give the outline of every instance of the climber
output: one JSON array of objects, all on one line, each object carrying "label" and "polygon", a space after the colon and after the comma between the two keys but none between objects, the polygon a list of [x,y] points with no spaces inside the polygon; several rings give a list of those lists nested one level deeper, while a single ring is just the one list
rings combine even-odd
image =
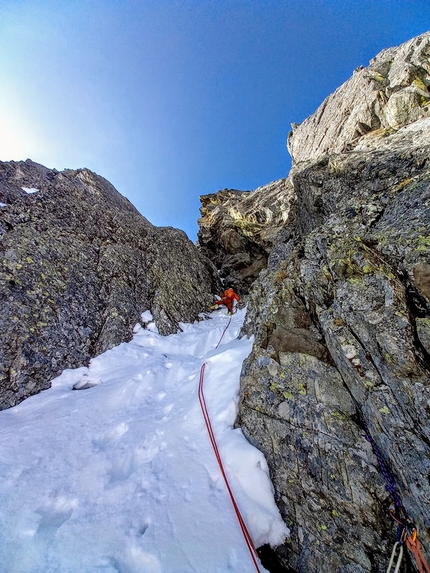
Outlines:
[{"label": "climber", "polygon": [[237,294],[232,288],[228,288],[223,293],[220,300],[216,301],[209,309],[214,310],[220,307],[220,305],[224,305],[227,307],[229,316],[233,313],[233,307],[235,299],[238,303],[240,300]]}]

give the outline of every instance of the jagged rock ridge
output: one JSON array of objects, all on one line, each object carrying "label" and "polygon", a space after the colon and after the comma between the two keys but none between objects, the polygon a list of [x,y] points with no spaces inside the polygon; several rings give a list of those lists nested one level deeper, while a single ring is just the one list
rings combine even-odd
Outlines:
[{"label": "jagged rock ridge", "polygon": [[[143,311],[151,309],[161,334],[175,332],[179,321],[192,321],[213,302],[212,292],[219,292],[219,281],[215,269],[197,250],[182,231],[171,228],[157,228],[150,224],[108,181],[86,169],[56,172],[28,160],[24,162],[0,163],[0,228],[1,244],[0,290],[2,313],[0,319],[0,408],[12,406],[28,396],[48,387],[51,379],[65,368],[86,365],[90,358],[130,338],[133,326],[138,322]],[[26,193],[22,187],[38,189],[35,193]]]},{"label": "jagged rock ridge", "polygon": [[355,70],[353,76],[324,101],[316,112],[299,125],[294,123],[288,141],[288,148],[295,164],[308,159],[314,160],[325,153],[341,153],[366,144],[369,138],[362,139],[364,135],[377,136],[391,133],[398,128],[430,115],[430,57],[429,32],[411,40],[398,47],[384,50],[374,58],[366,68],[360,67]]}]

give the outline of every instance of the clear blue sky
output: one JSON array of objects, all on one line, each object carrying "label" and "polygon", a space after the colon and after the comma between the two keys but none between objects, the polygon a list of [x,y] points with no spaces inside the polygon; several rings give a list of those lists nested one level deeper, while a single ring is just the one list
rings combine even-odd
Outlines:
[{"label": "clear blue sky", "polygon": [[225,188],[252,189],[287,175],[291,163],[285,144],[291,122],[301,122],[360,65],[365,65],[382,49],[399,44],[430,29],[430,0],[63,0],[0,0],[0,160],[29,158],[56,169],[87,167],[109,179],[153,224],[180,227],[195,241],[199,204],[198,196]]}]

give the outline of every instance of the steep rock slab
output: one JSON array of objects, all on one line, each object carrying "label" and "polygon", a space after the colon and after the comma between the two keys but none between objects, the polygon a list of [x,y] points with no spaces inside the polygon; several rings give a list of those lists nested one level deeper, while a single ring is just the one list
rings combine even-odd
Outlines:
[{"label": "steep rock slab", "polygon": [[246,294],[262,269],[266,267],[269,254],[274,244],[278,231],[286,223],[294,196],[291,184],[287,179],[281,179],[251,192],[225,189],[217,193],[201,196],[201,217],[199,221],[198,246],[201,252],[213,261],[219,271],[221,277],[241,294]]},{"label": "steep rock slab", "polygon": [[86,364],[90,358],[130,338],[133,327],[144,310],[151,309],[161,334],[176,332],[179,321],[191,321],[213,301],[211,293],[219,290],[218,278],[213,267],[197,250],[182,231],[171,228],[157,228],[150,224],[108,181],[86,169],[56,172],[28,160],[24,162],[0,163],[0,250],[1,256],[0,279],[1,312],[0,321],[0,407],[8,407],[49,386],[49,381],[65,368]]},{"label": "steep rock slab", "polygon": [[317,159],[324,154],[344,152],[353,149],[358,145],[366,145],[367,135],[375,131],[386,135],[400,127],[430,115],[430,31],[397,47],[384,50],[374,58],[366,68],[359,67],[350,78],[323,102],[316,112],[299,125],[294,123],[288,139],[288,148],[295,163]]},{"label": "steep rock slab", "polygon": [[416,521],[424,551],[430,548],[430,501],[429,497],[430,439],[430,356],[428,350],[430,314],[430,119],[422,119],[387,137],[373,134],[372,150],[330,155],[294,166],[291,175],[297,199],[289,224],[283,229],[264,269],[252,289],[244,331],[256,335],[253,351],[243,366],[239,424],[250,441],[262,450],[267,458],[281,511],[292,532],[291,542],[278,550],[280,561],[301,573],[366,573],[385,572],[397,529],[388,516],[390,500],[370,445],[364,438],[359,413],[365,419],[376,442],[393,473],[407,511]]}]

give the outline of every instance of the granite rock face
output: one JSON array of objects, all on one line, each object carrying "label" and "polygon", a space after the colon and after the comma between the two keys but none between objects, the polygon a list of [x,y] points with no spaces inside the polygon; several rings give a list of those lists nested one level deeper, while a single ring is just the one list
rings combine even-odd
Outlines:
[{"label": "granite rock face", "polygon": [[[395,480],[406,511],[416,523],[424,552],[430,560],[430,120],[428,113],[430,34],[425,34],[397,48],[386,50],[373,59],[369,68],[359,70],[290,136],[289,147],[294,159],[285,198],[292,211],[283,220],[279,213],[267,258],[251,288],[243,334],[255,336],[253,351],[243,365],[238,424],[248,439],[263,451],[268,461],[280,511],[292,532],[290,541],[276,550],[280,570],[308,573],[385,573],[396,535],[396,525],[389,515],[390,498],[372,447],[363,435],[367,426]],[[203,198],[201,237],[214,247],[205,251],[221,269],[226,256],[221,237],[225,228],[214,213],[232,204],[236,221],[245,219],[248,196],[224,194]],[[243,242],[236,252],[233,246],[227,256],[245,258]],[[410,562],[404,570],[417,571]],[[246,239],[255,240],[251,228]],[[282,203],[282,191],[275,197]]]},{"label": "granite rock face", "polygon": [[373,137],[373,150],[330,155],[294,166],[290,175],[297,198],[288,224],[282,230],[268,260],[268,265],[252,288],[244,333],[255,335],[255,345],[242,370],[239,424],[250,441],[263,451],[269,463],[280,509],[293,534],[289,543],[277,550],[281,563],[300,573],[385,572],[395,536],[395,526],[388,516],[390,501],[371,446],[364,437],[363,419],[395,477],[405,507],[418,526],[424,551],[430,549],[430,352],[430,118],[402,128],[390,136]]},{"label": "granite rock face", "polygon": [[286,179],[281,179],[251,192],[225,189],[217,193],[201,196],[201,217],[199,221],[198,246],[201,252],[215,264],[221,277],[241,295],[246,294],[262,269],[266,268],[269,254],[274,244],[277,233],[287,220],[294,195],[290,182]]},{"label": "granite rock face", "polygon": [[90,358],[130,338],[134,327],[144,310],[151,310],[161,334],[168,334],[177,331],[179,321],[191,321],[209,306],[220,287],[215,269],[197,250],[182,231],[171,228],[157,228],[150,224],[108,181],[86,169],[56,172],[28,160],[24,162],[0,163],[0,248],[1,256],[0,279],[1,312],[0,321],[0,408],[7,408],[49,386],[50,380],[65,368],[86,364]]},{"label": "granite rock face", "polygon": [[288,141],[288,148],[295,164],[310,159],[314,160],[327,153],[338,153],[350,150],[364,144],[362,138],[368,134],[390,134],[393,130],[422,118],[430,117],[430,31],[397,47],[384,50],[373,59],[368,67],[355,70],[354,75],[324,101],[317,111],[300,125],[294,123]]}]

